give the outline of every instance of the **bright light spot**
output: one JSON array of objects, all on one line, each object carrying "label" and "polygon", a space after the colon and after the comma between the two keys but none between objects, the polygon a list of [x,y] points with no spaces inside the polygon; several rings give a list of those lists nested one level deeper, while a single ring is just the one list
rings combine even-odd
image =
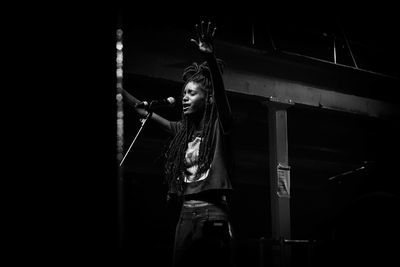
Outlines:
[{"label": "bright light spot", "polygon": [[122,127],[118,127],[117,130],[117,134],[118,136],[122,136],[123,132],[123,131]]},{"label": "bright light spot", "polygon": [[122,64],[123,58],[123,57],[122,53],[117,53],[117,57],[116,62],[120,64]]},{"label": "bright light spot", "polygon": [[119,101],[121,101],[123,97],[122,98],[122,94],[118,93],[116,96],[116,100]]},{"label": "bright light spot", "polygon": [[119,40],[116,44],[117,51],[118,50],[122,50],[123,46],[122,42],[120,41]]},{"label": "bright light spot", "polygon": [[122,120],[123,116],[123,112],[122,111],[118,111],[117,114],[117,118],[121,118]]},{"label": "bright light spot", "polygon": [[123,75],[122,69],[117,69],[117,73],[116,71],[117,77],[122,77]]}]

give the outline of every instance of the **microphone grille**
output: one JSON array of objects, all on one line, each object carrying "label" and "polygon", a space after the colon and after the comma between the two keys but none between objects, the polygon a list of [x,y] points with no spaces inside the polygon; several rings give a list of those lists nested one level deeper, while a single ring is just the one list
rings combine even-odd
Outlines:
[{"label": "microphone grille", "polygon": [[171,97],[168,97],[167,100],[170,104],[175,104],[175,98]]}]

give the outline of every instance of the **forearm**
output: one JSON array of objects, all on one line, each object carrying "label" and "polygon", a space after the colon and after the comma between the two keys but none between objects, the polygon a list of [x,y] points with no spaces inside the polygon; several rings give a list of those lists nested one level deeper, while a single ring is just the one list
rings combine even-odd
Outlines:
[{"label": "forearm", "polygon": [[134,107],[136,103],[137,104],[139,103],[142,102],[129,93],[124,89],[122,89],[122,93],[124,98],[128,103]]},{"label": "forearm", "polygon": [[[123,89],[123,97],[129,105],[133,107],[136,112],[141,116],[143,117],[147,116],[148,112],[148,111],[142,108],[137,108],[136,105],[141,102],[141,101]],[[153,112],[150,116],[149,119],[156,122],[158,124],[166,131],[171,132],[170,125],[170,121],[157,114]]]},{"label": "forearm", "polygon": [[127,103],[134,108],[139,115],[144,116],[148,113],[143,109],[140,109],[135,106],[141,102],[140,100],[139,100],[135,97],[129,93],[124,89],[122,89],[123,98],[126,102]]},{"label": "forearm", "polygon": [[214,92],[213,93],[214,101],[215,101],[218,112],[224,131],[228,130],[230,126],[232,118],[232,115],[230,106],[223,81],[221,72],[214,54],[210,53],[211,54],[205,54],[205,58],[210,69],[211,74],[211,78]]}]

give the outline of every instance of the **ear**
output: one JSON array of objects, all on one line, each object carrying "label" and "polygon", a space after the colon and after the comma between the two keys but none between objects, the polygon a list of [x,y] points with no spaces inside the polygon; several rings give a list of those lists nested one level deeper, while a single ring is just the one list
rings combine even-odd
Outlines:
[{"label": "ear", "polygon": [[208,99],[208,103],[213,104],[213,100],[214,101],[212,96],[209,96]]}]

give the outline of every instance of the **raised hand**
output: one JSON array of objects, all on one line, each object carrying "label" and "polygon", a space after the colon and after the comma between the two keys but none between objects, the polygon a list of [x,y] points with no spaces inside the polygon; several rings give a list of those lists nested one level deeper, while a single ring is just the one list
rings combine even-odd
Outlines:
[{"label": "raised hand", "polygon": [[211,22],[208,22],[207,25],[204,25],[204,21],[201,21],[200,26],[197,24],[195,25],[197,36],[197,40],[193,39],[189,41],[194,42],[201,52],[208,53],[213,53],[214,51],[213,41],[216,29],[214,26],[212,30]]}]

